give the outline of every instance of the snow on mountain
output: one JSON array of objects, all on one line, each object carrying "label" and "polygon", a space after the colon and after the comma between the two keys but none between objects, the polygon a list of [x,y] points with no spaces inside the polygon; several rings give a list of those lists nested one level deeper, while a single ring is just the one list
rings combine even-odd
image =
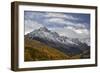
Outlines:
[{"label": "snow on mountain", "polygon": [[40,42],[50,46],[51,47],[56,48],[62,52],[66,54],[72,55],[76,55],[82,53],[82,52],[87,50],[88,52],[90,50],[90,46],[88,46],[88,45],[83,38],[82,40],[81,40],[77,38],[71,38],[64,36],[59,35],[57,32],[54,32],[49,30],[45,27],[40,27],[40,28],[35,30],[31,32],[26,35],[25,34],[25,38],[27,38],[31,40],[35,40],[40,41]]},{"label": "snow on mountain", "polygon": [[57,33],[61,35],[59,36],[65,36],[69,38],[70,39],[77,39],[83,43],[86,43],[89,47],[90,45],[90,34],[88,30],[84,27],[85,28],[81,27],[77,27],[69,26],[62,29],[57,29],[52,31],[54,32],[58,32]]},{"label": "snow on mountain", "polygon": [[44,39],[46,39],[50,41],[57,42],[64,44],[68,44],[66,45],[71,44],[77,45],[77,43],[72,42],[71,39],[66,38],[68,37],[61,36],[57,33],[56,32],[52,32],[45,27],[40,27],[40,29],[35,30],[28,34],[30,38],[31,36],[31,38],[38,37]]}]

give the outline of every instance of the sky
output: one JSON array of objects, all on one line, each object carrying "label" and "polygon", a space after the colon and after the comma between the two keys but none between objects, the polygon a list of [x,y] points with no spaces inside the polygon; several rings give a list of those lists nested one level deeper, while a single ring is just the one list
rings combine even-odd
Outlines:
[{"label": "sky", "polygon": [[90,30],[90,14],[75,13],[71,13],[57,12],[48,12],[32,11],[24,11],[24,18],[25,34],[26,34],[30,32],[36,30],[34,29],[39,29],[41,27],[45,27],[50,30],[58,33],[59,35],[66,36],[66,34],[70,36],[74,35],[72,36],[76,35],[77,38],[77,35],[81,37],[81,36],[85,36],[85,37],[89,36]]}]

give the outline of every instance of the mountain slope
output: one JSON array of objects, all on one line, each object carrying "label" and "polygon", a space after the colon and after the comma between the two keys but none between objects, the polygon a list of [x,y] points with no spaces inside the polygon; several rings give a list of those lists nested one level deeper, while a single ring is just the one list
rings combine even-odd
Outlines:
[{"label": "mountain slope", "polygon": [[[90,45],[89,47],[86,43],[82,42],[78,39],[71,39],[67,37],[63,36],[61,36],[57,33],[56,32],[52,32],[45,27],[42,27],[40,28],[29,33],[30,34],[25,35],[25,58],[26,62],[28,60],[32,61],[30,60],[49,60],[64,59],[77,59],[82,58],[80,59],[86,58],[90,58]],[[30,59],[27,59],[28,58]]]},{"label": "mountain slope", "polygon": [[49,46],[56,48],[61,51],[65,53],[66,55],[66,53],[69,54],[67,53],[74,55],[79,54],[83,52],[83,50],[88,50],[86,49],[90,50],[87,48],[90,48],[87,44],[82,42],[78,39],[71,39],[67,37],[63,36],[61,36],[57,33],[56,32],[52,32],[45,27],[40,27],[40,29],[35,30],[24,36],[27,37],[32,40],[34,39],[39,41]]},{"label": "mountain slope", "polygon": [[25,61],[33,61],[46,60],[58,60],[65,59],[69,59],[71,58],[67,55],[54,48],[48,46],[36,40],[25,39],[25,56],[24,54]]}]

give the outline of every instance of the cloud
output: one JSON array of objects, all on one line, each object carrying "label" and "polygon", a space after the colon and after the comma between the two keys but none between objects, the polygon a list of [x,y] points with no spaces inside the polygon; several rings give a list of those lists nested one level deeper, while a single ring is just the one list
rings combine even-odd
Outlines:
[{"label": "cloud", "polygon": [[[71,25],[74,24],[71,21],[68,21],[62,18],[48,18],[44,20],[47,23],[47,25],[49,24],[49,25],[51,25],[51,26],[60,26],[60,27],[67,26],[67,25]],[[50,23],[51,23],[51,24]],[[54,24],[54,25],[53,24]]]},{"label": "cloud", "polygon": [[[54,26],[55,25],[55,26],[60,26],[61,28],[63,27],[66,27],[66,26],[72,26],[75,27],[77,30],[78,28],[83,29],[86,28],[85,24],[86,25],[86,23],[74,22],[73,21],[66,20],[62,18],[48,18],[48,19],[45,19],[45,21],[46,23],[51,23],[51,24],[48,25]],[[54,25],[52,23],[54,23]],[[63,26],[61,27],[61,26]]]},{"label": "cloud", "polygon": [[66,22],[63,18],[48,18],[50,19],[45,19],[45,21],[51,23],[49,22],[53,23],[57,23],[62,25],[67,23]]},{"label": "cloud", "polygon": [[43,25],[35,21],[31,20],[25,20],[25,34],[26,34],[36,29],[38,29],[43,26]]},{"label": "cloud", "polygon": [[86,29],[79,29],[74,31],[76,32],[76,33],[88,35],[89,33],[90,32]]},{"label": "cloud", "polygon": [[71,20],[81,20],[79,18],[72,15],[60,13],[46,13],[45,17],[49,17],[56,18],[63,18]]},{"label": "cloud", "polygon": [[81,38],[79,39],[84,38],[88,38],[89,36],[89,31],[88,30],[84,28],[85,29],[76,29],[76,28],[71,26],[67,26],[67,27],[55,29],[53,29],[53,31],[58,33],[58,34],[62,36],[66,36],[72,38]]},{"label": "cloud", "polygon": [[43,13],[34,11],[35,12],[31,11],[25,11],[24,13],[25,17],[23,18],[28,19],[35,19],[35,18],[44,16],[44,14]]},{"label": "cloud", "polygon": [[77,17],[77,14],[75,18],[75,14],[71,14],[73,15],[66,13],[67,14],[63,13],[47,12],[33,12],[27,11],[29,12],[25,12],[25,34],[26,34],[36,29],[40,29],[39,28],[44,26],[48,28],[49,30],[54,31],[63,36],[65,36],[75,38],[85,38],[89,37],[89,35],[90,31],[86,28],[88,24],[85,22],[81,22],[79,21],[83,18],[80,16],[82,18]]},{"label": "cloud", "polygon": [[46,13],[45,17],[56,17],[61,18],[66,17],[66,15],[59,13]]},{"label": "cloud", "polygon": [[84,28],[85,29],[78,28],[76,29],[75,27],[69,26],[65,28],[68,29],[69,29],[74,31],[75,33],[80,34],[84,34],[88,35],[89,33],[89,31],[88,30]]}]

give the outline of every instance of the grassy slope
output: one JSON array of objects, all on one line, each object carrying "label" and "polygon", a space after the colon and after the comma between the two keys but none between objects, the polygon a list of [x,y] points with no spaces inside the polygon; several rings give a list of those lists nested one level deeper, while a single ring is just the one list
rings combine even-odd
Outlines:
[{"label": "grassy slope", "polygon": [[24,55],[25,61],[33,61],[46,60],[56,60],[67,59],[71,58],[67,55],[66,55],[58,50],[54,48],[52,48],[36,40],[33,40],[25,39],[25,54]]},{"label": "grassy slope", "polygon": [[60,51],[55,48],[50,47],[36,40],[30,40],[26,38],[25,39],[25,47],[24,60],[27,61],[34,61],[47,60],[55,60],[68,59],[80,59],[81,58],[82,60],[82,56],[84,58],[89,58],[89,55],[86,53],[89,51],[85,51],[82,53],[77,55],[71,56],[67,55]]}]

